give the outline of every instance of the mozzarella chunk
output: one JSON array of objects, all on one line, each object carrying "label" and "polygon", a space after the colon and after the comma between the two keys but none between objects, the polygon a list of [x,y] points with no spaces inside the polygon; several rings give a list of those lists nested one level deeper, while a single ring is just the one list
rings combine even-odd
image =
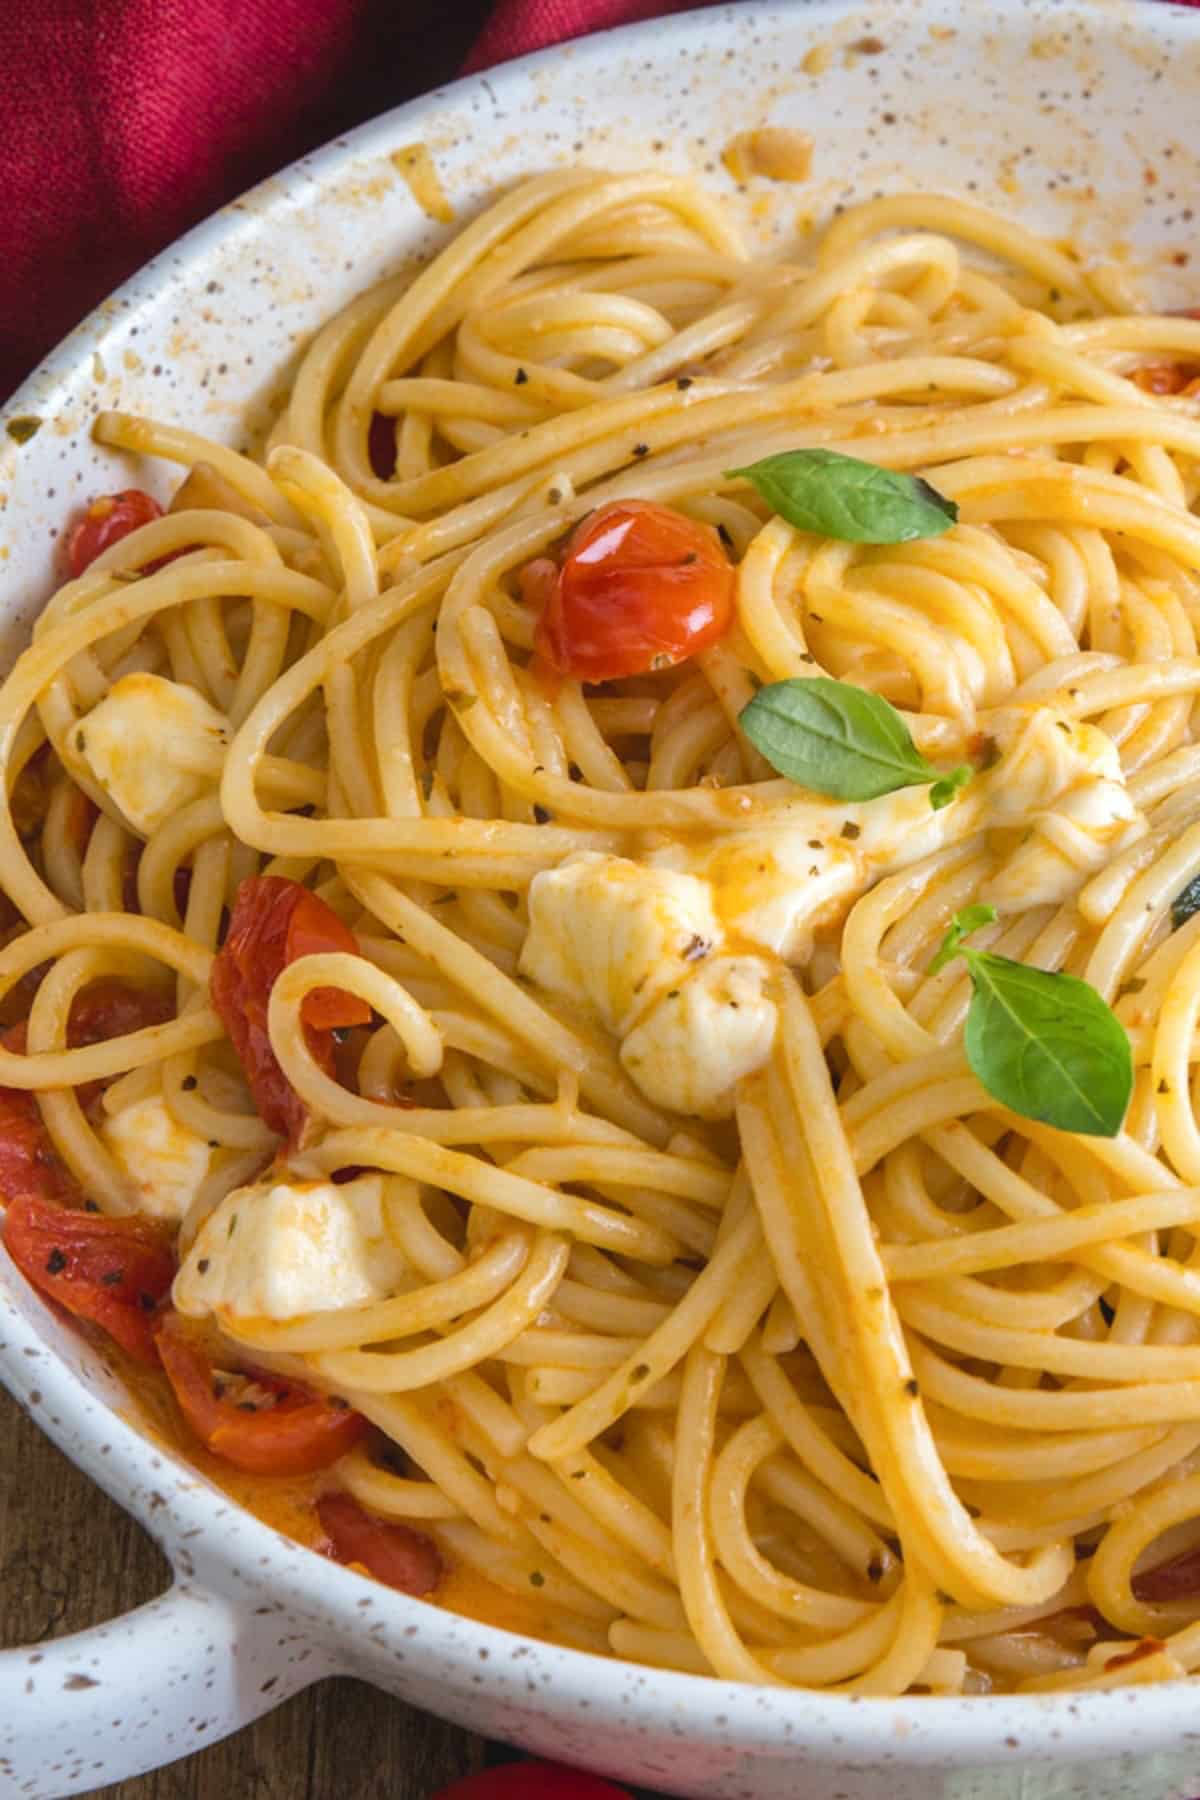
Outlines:
[{"label": "mozzarella chunk", "polygon": [[1072,896],[1086,879],[1107,864],[1115,853],[1144,834],[1148,826],[1120,782],[1098,781],[1081,785],[1057,801],[1054,810],[1035,820],[1029,838],[1017,847],[988,886],[988,898],[1002,911],[1046,904],[1060,904]]},{"label": "mozzarella chunk", "polygon": [[148,837],[169,817],[213,787],[219,776],[221,758],[231,736],[227,720],[194,688],[145,671],[124,675],[81,721],[74,734],[74,743],[92,775],[138,833]]},{"label": "mozzarella chunk", "polygon": [[405,1262],[388,1234],[383,1211],[383,1177],[368,1175],[346,1183],[265,1181],[235,1190],[224,1198],[201,1227],[174,1282],[173,1299],[179,1312],[198,1318],[210,1313],[233,1331],[240,1319],[292,1320],[311,1314],[361,1306],[386,1298],[395,1291],[404,1274]]},{"label": "mozzarella chunk", "polygon": [[1058,803],[1060,797],[1083,782],[1102,780],[1124,785],[1118,747],[1101,729],[1075,720],[1044,704],[1027,709],[1014,708],[995,723],[994,736],[1001,757],[986,777],[991,823],[1000,824],[1029,818]]},{"label": "mozzarella chunk", "polygon": [[97,1133],[136,1194],[138,1210],[156,1217],[178,1221],[183,1218],[212,1167],[213,1149],[206,1140],[178,1122],[160,1094],[151,1095],[104,1119]]},{"label": "mozzarella chunk", "polygon": [[584,853],[534,877],[529,894],[530,927],[520,961],[520,972],[550,991],[576,999],[584,995],[606,1026],[622,1037],[658,995],[679,984],[722,939],[708,884],[694,877],[599,853]]},{"label": "mozzarella chunk", "polygon": [[807,959],[813,931],[827,910],[866,885],[866,870],[854,841],[834,835],[845,824],[845,810],[834,816],[824,809],[821,823],[767,828],[735,834],[691,848],[683,841],[649,853],[652,867],[687,870],[710,885],[714,910],[724,930],[795,963]]},{"label": "mozzarella chunk", "polygon": [[662,995],[624,1040],[620,1060],[646,1096],[660,1106],[686,1115],[715,1120],[733,1116],[736,1081],[762,1067],[771,1054],[777,1026],[777,1007],[768,995],[770,968],[764,959],[754,956],[715,955],[703,964],[683,985]]}]

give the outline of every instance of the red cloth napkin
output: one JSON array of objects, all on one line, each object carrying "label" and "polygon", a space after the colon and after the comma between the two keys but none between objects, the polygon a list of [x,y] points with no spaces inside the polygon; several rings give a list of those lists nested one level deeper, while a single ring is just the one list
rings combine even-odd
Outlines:
[{"label": "red cloth napkin", "polygon": [[592,32],[689,9],[708,0],[499,0],[493,15],[477,41],[466,64],[467,71],[479,70],[552,44]]}]

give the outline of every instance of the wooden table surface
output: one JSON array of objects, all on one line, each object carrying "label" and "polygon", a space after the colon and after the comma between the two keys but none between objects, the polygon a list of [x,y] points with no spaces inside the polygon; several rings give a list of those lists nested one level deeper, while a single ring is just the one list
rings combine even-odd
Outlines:
[{"label": "wooden table surface", "polygon": [[[427,1800],[440,1786],[483,1765],[483,1741],[415,1711],[401,1702],[355,1680],[335,1680],[308,1689],[240,1733],[163,1770],[98,1791],[107,1800]],[[0,1388],[0,1648],[39,1641],[95,1624],[152,1598],[169,1584],[169,1566],[144,1532],[65,1458]]]}]

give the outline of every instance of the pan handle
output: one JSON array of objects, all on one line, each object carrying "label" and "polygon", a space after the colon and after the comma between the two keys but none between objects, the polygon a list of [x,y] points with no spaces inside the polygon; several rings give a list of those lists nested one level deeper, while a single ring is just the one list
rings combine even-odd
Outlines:
[{"label": "pan handle", "polygon": [[114,1620],[56,1640],[0,1652],[0,1800],[51,1800],[99,1789],[178,1759],[241,1728],[302,1688],[334,1671],[324,1658],[287,1635],[287,1618],[272,1607],[264,1614],[239,1613],[226,1599],[177,1581],[163,1596]]}]

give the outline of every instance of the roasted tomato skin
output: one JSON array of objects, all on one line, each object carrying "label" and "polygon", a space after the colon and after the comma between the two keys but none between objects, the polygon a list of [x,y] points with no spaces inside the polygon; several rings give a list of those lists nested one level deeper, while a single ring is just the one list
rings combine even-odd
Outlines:
[{"label": "roasted tomato skin", "polygon": [[548,559],[540,559],[523,571],[522,586],[526,599],[541,608],[535,635],[535,653],[544,667],[591,684],[646,673],[684,661],[721,639],[734,617],[735,570],[715,530],[670,508],[639,500],[606,504],[583,520],[572,536],[558,570]]},{"label": "roasted tomato skin", "polygon": [[4,1243],[14,1263],[37,1290],[79,1318],[98,1324],[131,1356],[145,1364],[157,1363],[153,1315],[175,1279],[176,1261],[166,1230],[146,1217],[107,1217],[62,1205],[52,1200],[28,1193],[9,1200],[4,1221]]},{"label": "roasted tomato skin", "polygon": [[129,489],[94,499],[71,529],[66,540],[66,554],[71,576],[77,579],[101,553],[136,529],[162,516],[163,510],[152,496],[139,489]]},{"label": "roasted tomato skin", "polygon": [[421,1596],[434,1591],[442,1575],[442,1561],[432,1540],[404,1524],[380,1519],[367,1512],[350,1494],[330,1491],[317,1501],[317,1515],[330,1543],[327,1553],[342,1563],[360,1565],[376,1579],[407,1594]]},{"label": "roasted tomato skin", "polygon": [[1130,379],[1143,391],[1156,396],[1172,396],[1192,390],[1200,373],[1200,367],[1176,362],[1164,362],[1145,365],[1131,372]]},{"label": "roasted tomato skin", "polygon": [[[282,970],[300,956],[331,951],[357,953],[357,939],[329,907],[308,889],[282,876],[261,876],[248,878],[240,886],[226,939],[213,964],[210,980],[211,997],[246,1074],[256,1106],[264,1122],[293,1145],[300,1141],[307,1119],[307,1110],[282,1071],[269,1041],[268,1010],[271,989]],[[357,997],[336,989],[316,989],[306,996],[302,1016],[310,1050],[323,1072],[334,1073],[333,1031],[370,1023],[370,1008]]]},{"label": "roasted tomato skin", "polygon": [[[0,1086],[0,1204],[27,1196],[81,1206],[83,1199],[74,1178],[57,1155],[31,1091]],[[102,978],[82,990],[73,1001],[68,1028],[68,1046],[75,1049],[162,1022],[174,1011],[171,1000],[162,991],[134,988],[114,979]],[[0,1045],[18,1056],[26,1053],[27,1027],[23,1020],[0,1032]],[[101,1084],[89,1084],[78,1089],[78,1097],[85,1106],[94,1098]]]},{"label": "roasted tomato skin", "polygon": [[1157,1566],[1145,1570],[1135,1575],[1131,1584],[1134,1595],[1141,1601],[1152,1604],[1184,1599],[1193,1600],[1200,1592],[1200,1548],[1193,1548]]},{"label": "roasted tomato skin", "polygon": [[[301,1385],[254,1368],[225,1373],[214,1366],[202,1333],[170,1310],[159,1319],[156,1334],[157,1351],[181,1411],[190,1429],[209,1452],[248,1473],[259,1475],[306,1475],[331,1466],[359,1442],[367,1428],[365,1419],[350,1408]],[[260,1405],[235,1396],[248,1392],[244,1382],[263,1391]]]},{"label": "roasted tomato skin", "polygon": [[514,1762],[483,1770],[440,1791],[432,1800],[632,1800],[628,1791],[591,1774],[541,1762]]}]

